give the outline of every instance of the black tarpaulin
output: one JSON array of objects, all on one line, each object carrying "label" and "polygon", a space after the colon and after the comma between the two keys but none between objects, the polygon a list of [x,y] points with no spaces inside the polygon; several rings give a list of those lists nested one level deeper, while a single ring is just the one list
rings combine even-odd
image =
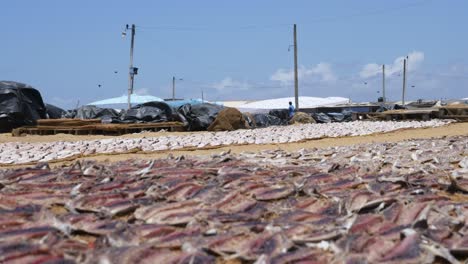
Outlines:
[{"label": "black tarpaulin", "polygon": [[141,104],[133,107],[127,110],[123,110],[120,116],[119,121],[121,123],[137,123],[150,122],[154,123],[172,121],[173,119],[173,112],[171,107],[167,103],[163,102],[149,102],[147,103]]},{"label": "black tarpaulin", "polygon": [[14,128],[26,125],[35,125],[37,120],[47,118],[46,109],[39,91],[26,84],[12,81],[0,81],[0,132],[9,132]]},{"label": "black tarpaulin", "polygon": [[352,121],[352,112],[348,111],[343,111],[340,113],[313,113],[312,116],[318,123],[322,123],[341,122],[348,122]]},{"label": "black tarpaulin", "polygon": [[286,125],[287,123],[287,121],[285,120],[281,120],[279,117],[267,114],[257,113],[252,115],[255,121],[256,126],[259,127],[266,127],[273,126]]},{"label": "black tarpaulin", "polygon": [[273,109],[275,110],[270,110],[268,114],[272,116],[278,117],[279,118],[284,121],[288,121],[289,119],[289,110],[287,109]]},{"label": "black tarpaulin", "polygon": [[102,122],[109,122],[114,119],[118,118],[119,114],[116,110],[109,108],[101,108],[91,105],[86,105],[73,110],[68,111],[65,115],[64,117],[68,118],[85,119],[100,119],[104,121]]},{"label": "black tarpaulin", "polygon": [[49,104],[45,104],[47,114],[47,118],[52,119],[59,119],[63,117],[67,112],[63,109],[53,105]]},{"label": "black tarpaulin", "polygon": [[188,104],[180,106],[178,111],[186,120],[188,124],[187,130],[192,131],[202,131],[207,129],[214,121],[219,111],[220,111],[225,107],[218,105],[206,103],[201,104],[193,105]]}]

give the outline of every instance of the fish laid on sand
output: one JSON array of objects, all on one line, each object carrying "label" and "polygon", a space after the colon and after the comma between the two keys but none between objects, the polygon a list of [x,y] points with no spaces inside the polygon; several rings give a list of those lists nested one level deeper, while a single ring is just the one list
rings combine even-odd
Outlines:
[{"label": "fish laid on sand", "polygon": [[467,166],[468,137],[448,137],[439,139],[406,141],[397,143],[369,144],[306,150],[291,153],[279,150],[234,155],[227,153],[206,157],[190,158],[180,157],[148,161],[132,160],[114,163],[100,163],[92,161],[82,161],[70,166],[52,169],[45,165],[29,168],[0,170],[0,262],[31,263],[226,263],[307,263],[430,263],[435,262],[459,263],[468,259],[468,173]]},{"label": "fish laid on sand", "polygon": [[126,153],[138,151],[145,152],[152,152],[183,149],[192,149],[233,145],[254,144],[267,144],[290,143],[314,139],[330,137],[359,136],[394,131],[399,129],[433,127],[443,126],[449,124],[451,120],[431,120],[429,121],[411,121],[395,122],[391,121],[381,122],[359,122],[361,121],[342,123],[314,124],[303,124],[291,126],[276,126],[257,129],[222,132],[206,132],[183,135],[174,135],[146,138],[116,138],[96,140],[69,142],[25,143],[12,142],[0,144],[0,165],[33,163],[34,162],[49,162],[67,158],[87,156],[98,154],[111,154]]}]

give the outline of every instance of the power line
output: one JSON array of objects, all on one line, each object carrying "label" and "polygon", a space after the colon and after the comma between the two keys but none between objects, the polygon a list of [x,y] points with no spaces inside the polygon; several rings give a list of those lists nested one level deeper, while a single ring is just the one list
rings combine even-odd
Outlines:
[{"label": "power line", "polygon": [[[262,83],[246,82],[245,85],[240,84],[228,85],[224,86],[225,88],[230,89],[235,89],[244,87],[246,85],[253,88],[275,89],[291,88],[294,87],[294,83],[290,83],[281,85],[269,84]],[[184,86],[189,86],[202,88],[211,89],[216,89],[216,83],[208,83],[204,81],[193,80],[189,79],[184,79],[185,83]]]},{"label": "power line", "polygon": [[[326,22],[332,22],[344,19],[369,16],[394,12],[400,10],[411,8],[424,5],[431,1],[432,0],[424,0],[422,1],[414,2],[409,4],[393,7],[395,8],[383,8],[365,12],[360,12],[352,14],[347,15],[330,17],[326,17],[314,19],[312,19],[311,23]],[[306,24],[310,24],[308,23],[303,23]]]},{"label": "power line", "polygon": [[[195,32],[205,31],[210,32],[215,31],[238,30],[251,30],[266,29],[287,28],[291,27],[293,23],[285,23],[283,24],[252,25],[221,26],[223,27],[203,26],[204,27],[183,26],[170,25],[152,26],[138,26],[138,28],[145,29],[153,30],[174,31],[197,31]],[[368,11],[345,15],[316,18],[304,23],[299,23],[303,26],[304,25],[319,23],[324,22],[332,22],[345,19],[360,17],[371,16],[381,14],[389,13],[410,8],[421,6],[428,4],[432,0],[423,0],[408,4],[394,7],[392,8],[384,8]]]},{"label": "power line", "polygon": [[282,28],[286,28],[290,26],[292,24],[273,24],[269,25],[255,25],[233,26],[225,26],[217,28],[218,27],[199,27],[177,26],[138,26],[139,28],[144,29],[156,30],[175,31],[197,31],[195,32],[204,31],[215,31],[238,30],[248,30],[267,29]]}]

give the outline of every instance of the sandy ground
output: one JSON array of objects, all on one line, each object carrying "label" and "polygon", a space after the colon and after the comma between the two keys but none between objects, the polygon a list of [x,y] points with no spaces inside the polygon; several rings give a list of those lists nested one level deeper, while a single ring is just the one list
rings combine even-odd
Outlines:
[{"label": "sandy ground", "polygon": [[139,133],[130,134],[119,136],[97,135],[74,135],[68,134],[46,135],[29,135],[18,137],[14,137],[9,133],[4,133],[0,134],[0,143],[11,142],[26,142],[33,143],[42,142],[65,141],[71,142],[75,141],[90,140],[94,140],[110,138],[118,137],[127,138],[152,137],[166,136],[171,135],[181,135],[189,133],[205,133],[203,132],[145,132]]},{"label": "sandy ground", "polygon": [[[374,134],[365,136],[353,137],[329,138],[311,140],[304,142],[281,144],[249,145],[228,146],[210,149],[192,150],[172,150],[153,153],[141,153],[110,155],[101,154],[91,157],[78,158],[81,159],[93,159],[102,161],[106,160],[111,161],[116,161],[135,158],[136,159],[143,159],[164,158],[170,155],[178,156],[183,155],[188,156],[209,155],[229,150],[233,153],[250,152],[272,149],[281,149],[289,151],[295,151],[304,148],[323,148],[331,146],[342,146],[366,143],[396,142],[405,140],[435,138],[447,136],[468,136],[468,123],[454,123],[447,126],[432,128],[408,129],[379,134]],[[35,136],[13,137],[9,134],[0,134],[0,143],[7,142],[40,142],[63,141],[71,141],[88,140],[110,138],[110,136],[102,136],[98,135],[86,136],[79,136],[63,134],[48,136]],[[149,133],[130,134],[121,137],[129,138],[148,137],[159,137],[157,136],[191,133],[204,133],[202,132],[147,132]],[[75,161],[62,161],[60,162],[51,162],[52,165],[56,166],[67,165]],[[13,167],[24,167],[19,165]]]}]

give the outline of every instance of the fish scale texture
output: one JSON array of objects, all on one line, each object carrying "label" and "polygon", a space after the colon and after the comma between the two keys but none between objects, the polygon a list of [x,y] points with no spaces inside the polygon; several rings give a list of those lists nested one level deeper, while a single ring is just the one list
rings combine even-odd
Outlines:
[{"label": "fish scale texture", "polygon": [[448,137],[442,139],[407,141],[398,143],[370,144],[298,151],[291,153],[279,150],[233,155],[225,153],[208,157],[190,158],[180,157],[148,161],[130,160],[116,163],[78,162],[73,165],[51,169],[45,164],[35,167],[0,171],[0,263],[276,263],[431,263],[437,259],[454,264],[467,259],[468,231],[466,224],[468,217],[468,137]]}]

